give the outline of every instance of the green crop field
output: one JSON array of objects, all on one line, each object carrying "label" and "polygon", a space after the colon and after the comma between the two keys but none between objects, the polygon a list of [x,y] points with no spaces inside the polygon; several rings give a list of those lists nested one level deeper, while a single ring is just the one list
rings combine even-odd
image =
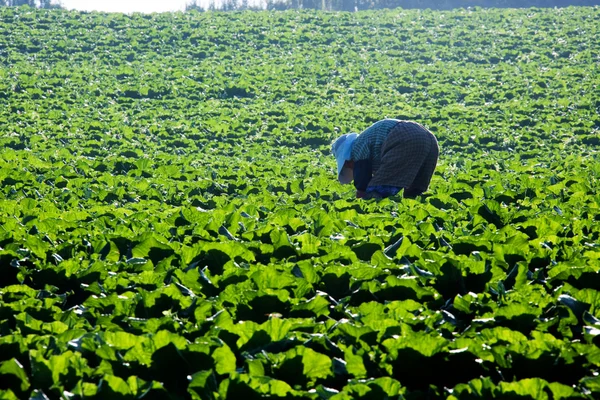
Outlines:
[{"label": "green crop field", "polygon": [[[126,15],[0,7],[0,399],[251,399],[265,397],[296,399],[600,399],[600,8],[530,9],[464,9],[440,12],[397,9],[351,13],[329,13],[313,11],[145,14]],[[359,132],[383,117],[418,120],[438,137],[442,154],[429,192],[415,199],[356,200],[353,187],[338,184],[329,144],[342,133]]]}]

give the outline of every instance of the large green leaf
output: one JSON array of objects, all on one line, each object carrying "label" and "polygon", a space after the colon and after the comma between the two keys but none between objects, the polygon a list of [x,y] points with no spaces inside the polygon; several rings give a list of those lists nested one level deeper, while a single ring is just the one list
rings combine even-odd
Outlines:
[{"label": "large green leaf", "polygon": [[[0,375],[5,384],[10,384],[14,385],[14,389],[20,392],[25,392],[30,386],[29,378],[23,367],[15,358],[0,363]],[[7,396],[9,395],[7,392]]]}]

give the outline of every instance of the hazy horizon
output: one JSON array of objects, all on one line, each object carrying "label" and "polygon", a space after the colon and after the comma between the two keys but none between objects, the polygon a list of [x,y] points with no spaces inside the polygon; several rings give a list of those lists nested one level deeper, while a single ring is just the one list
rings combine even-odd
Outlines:
[{"label": "hazy horizon", "polygon": [[[117,12],[128,13],[138,12],[147,13],[160,12],[179,11],[183,11],[185,7],[192,0],[60,0],[59,2],[64,8],[85,11]],[[199,3],[204,6],[208,6],[208,1],[203,1]]]}]

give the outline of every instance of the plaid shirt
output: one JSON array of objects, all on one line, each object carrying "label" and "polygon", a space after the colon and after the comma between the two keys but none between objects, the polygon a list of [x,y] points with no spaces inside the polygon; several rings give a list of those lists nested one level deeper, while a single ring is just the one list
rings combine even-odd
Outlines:
[{"label": "plaid shirt", "polygon": [[381,149],[383,144],[389,133],[396,124],[401,120],[393,119],[384,119],[375,123],[361,133],[354,142],[351,154],[352,160],[356,161],[363,160],[370,160],[372,163],[372,168],[373,172],[377,171],[381,164]]},{"label": "plaid shirt", "polygon": [[403,121],[391,119],[387,119],[375,123],[359,135],[353,143],[351,157],[354,162],[353,177],[358,197],[386,197],[397,193],[400,188],[405,188],[404,197],[413,197],[427,190],[436,167],[439,154],[439,148],[435,136],[423,126],[413,121]]}]

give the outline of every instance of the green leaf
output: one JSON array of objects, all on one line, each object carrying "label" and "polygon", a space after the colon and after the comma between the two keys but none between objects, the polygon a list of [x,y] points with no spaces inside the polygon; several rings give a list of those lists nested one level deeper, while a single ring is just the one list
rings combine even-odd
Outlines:
[{"label": "green leaf", "polygon": [[51,249],[49,244],[47,242],[43,241],[36,236],[30,236],[26,239],[25,244],[26,248],[28,249],[37,257],[44,260],[46,259],[46,253]]},{"label": "green leaf", "polygon": [[255,394],[261,397],[279,397],[284,398],[294,396],[296,393],[288,383],[265,376],[251,376],[244,374],[234,374],[232,378],[223,381],[219,390],[220,393],[223,398],[232,399],[242,398],[250,393]]},{"label": "green leaf", "polygon": [[108,386],[108,393],[111,393],[111,395],[129,396],[133,394],[129,386],[126,381],[121,378],[117,376],[109,375],[104,375],[101,382],[99,385],[100,392],[105,392],[104,384]]},{"label": "green leaf", "polygon": [[318,255],[319,251],[322,241],[317,237],[309,233],[303,233],[292,238],[300,244],[300,253],[306,255]]},{"label": "green leaf", "polygon": [[493,398],[493,394],[496,388],[490,377],[486,377],[479,379],[474,379],[466,383],[461,383],[454,387],[452,395],[448,397],[448,400],[453,400],[467,398],[478,398],[482,399]]},{"label": "green leaf", "polygon": [[108,241],[105,245],[105,246],[101,252],[104,256],[104,260],[114,262],[118,262],[120,258],[120,253],[118,248],[114,242],[112,241]]},{"label": "green leaf", "polygon": [[141,240],[132,250],[132,258],[150,258],[155,265],[161,260],[168,257],[174,253],[174,250],[167,244],[167,240],[155,234],[152,234],[148,236],[144,236]]},{"label": "green leaf", "polygon": [[188,377],[188,379],[190,382],[188,386],[188,391],[192,396],[193,399],[203,400],[208,399],[215,399],[215,393],[217,390],[217,381],[212,370],[208,370],[206,371],[199,371]]},{"label": "green leaf", "polygon": [[592,392],[595,393],[600,393],[600,376],[596,376],[594,377],[586,377],[581,380],[581,383],[588,389]]},{"label": "green leaf", "polygon": [[77,396],[86,397],[91,397],[95,396],[98,392],[98,386],[92,383],[86,382],[80,380],[70,392]]},{"label": "green leaf", "polygon": [[125,332],[121,331],[107,331],[101,334],[101,336],[106,343],[114,347],[119,350],[127,350],[139,344],[146,342],[148,339],[141,337]]},{"label": "green leaf", "polygon": [[248,374],[252,376],[263,376],[265,375],[265,371],[264,364],[261,360],[255,359],[251,360],[246,360]]},{"label": "green leaf", "polygon": [[319,379],[323,379],[334,375],[332,367],[333,365],[331,358],[312,349],[302,346],[297,346],[283,353],[271,354],[268,356],[277,367],[278,375],[285,376],[287,382],[295,382],[301,384],[309,384]]},{"label": "green leaf", "polygon": [[5,383],[6,384],[13,383],[21,392],[25,392],[30,387],[30,383],[26,373],[23,368],[23,366],[14,358],[0,363],[0,376]]},{"label": "green leaf", "polygon": [[398,349],[409,348],[417,351],[425,357],[431,357],[440,352],[446,352],[448,349],[448,341],[443,338],[419,332],[416,332],[409,336],[392,339],[387,339],[382,342],[383,346],[387,348],[392,359],[398,356]]},{"label": "green leaf", "polygon": [[548,384],[545,380],[538,378],[528,378],[530,379],[525,379],[515,382],[500,382],[498,385],[499,393],[507,395],[510,393],[514,393],[521,396],[530,396],[534,399],[549,399],[549,397],[545,390]]},{"label": "green leaf", "polygon": [[0,399],[3,400],[19,400],[19,399],[12,390],[8,389],[9,390],[0,390]]},{"label": "green leaf", "polygon": [[559,400],[563,399],[567,399],[584,398],[584,396],[580,393],[578,393],[576,389],[570,386],[557,382],[552,382],[547,384],[551,391],[554,399]]},{"label": "green leaf", "polygon": [[372,388],[377,388],[391,398],[397,396],[402,396],[406,394],[406,389],[396,380],[390,377],[380,377],[368,382],[368,386]]},{"label": "green leaf", "polygon": [[576,292],[573,296],[577,300],[591,306],[590,312],[595,313],[600,310],[600,291],[594,289],[586,288]]},{"label": "green leaf", "polygon": [[224,345],[216,349],[215,349],[212,356],[213,356],[215,363],[215,369],[218,374],[222,375],[235,372],[236,370],[236,359],[235,355],[227,345]]},{"label": "green leaf", "polygon": [[354,354],[353,347],[347,347],[344,352],[344,359],[346,362],[346,368],[349,374],[350,374],[356,378],[363,378],[367,376],[367,371],[365,367],[363,359],[360,355]]},{"label": "green leaf", "polygon": [[317,317],[323,315],[328,315],[329,313],[330,302],[323,295],[317,295],[310,299],[293,306],[291,310],[294,315],[304,317]]},{"label": "green leaf", "polygon": [[328,357],[313,350],[309,348],[307,348],[303,351],[297,353],[302,355],[302,359],[304,366],[303,370],[303,374],[310,379],[325,378],[332,375],[332,360]]}]

